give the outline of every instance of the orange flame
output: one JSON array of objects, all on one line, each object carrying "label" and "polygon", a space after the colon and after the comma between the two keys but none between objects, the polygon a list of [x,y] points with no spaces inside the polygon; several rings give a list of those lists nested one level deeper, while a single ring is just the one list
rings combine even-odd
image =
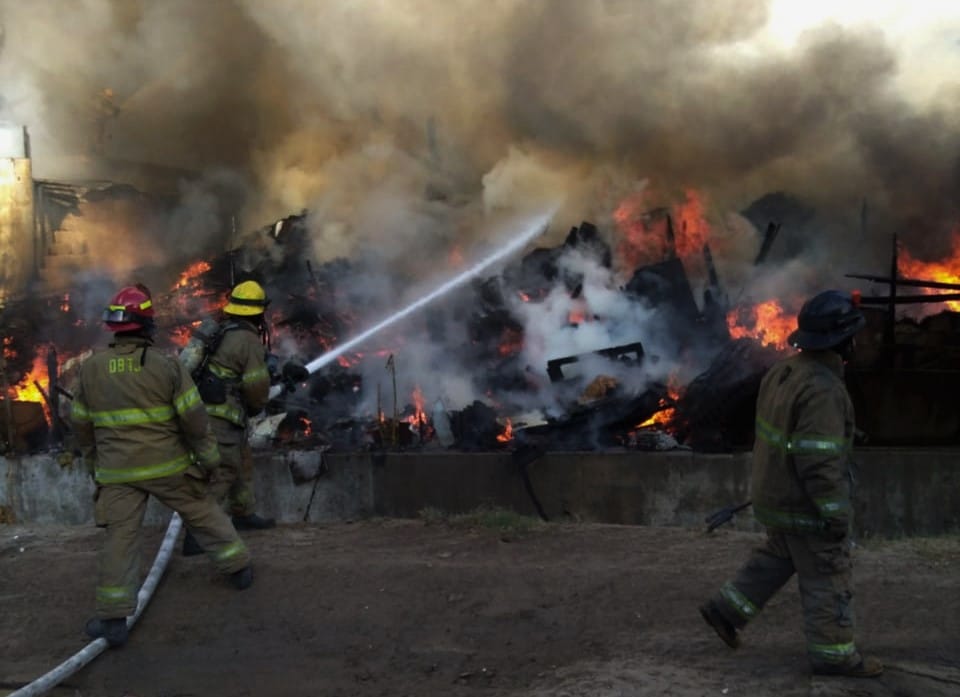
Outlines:
[{"label": "orange flame", "polygon": [[786,312],[779,302],[775,300],[769,300],[753,306],[741,306],[730,311],[727,315],[727,325],[732,339],[745,338],[755,338],[764,346],[774,346],[782,351],[787,349],[787,338],[797,327],[797,319],[795,314]]},{"label": "orange flame", "polygon": [[48,389],[49,381],[46,364],[46,347],[40,347],[28,374],[16,385],[11,387],[11,392],[15,400],[30,402],[40,402],[46,404],[37,382],[44,391]]},{"label": "orange flame", "polygon": [[503,357],[511,356],[519,352],[523,347],[523,336],[522,331],[506,328],[502,334],[500,343],[498,347],[498,353]]},{"label": "orange flame", "polygon": [[590,313],[588,304],[581,298],[577,298],[572,301],[572,306],[568,313],[567,321],[569,325],[576,326],[581,324],[590,319]]},{"label": "orange flame", "polygon": [[699,194],[691,188],[685,192],[685,201],[673,207],[674,228],[676,243],[677,255],[683,258],[700,255],[709,237],[710,229],[704,214],[704,205]]},{"label": "orange flame", "polygon": [[[960,225],[952,233],[952,248],[950,257],[944,260],[930,262],[926,262],[916,259],[905,249],[901,249],[898,255],[898,270],[903,277],[908,278],[949,283],[960,284]],[[960,311],[960,301],[950,301],[943,304],[950,310],[956,312]],[[919,293],[934,295],[945,292],[938,289],[918,288]]]},{"label": "orange flame", "polygon": [[636,426],[637,429],[655,426],[665,426],[669,425],[675,416],[676,410],[674,407],[669,407],[666,399],[660,399],[658,406],[661,408],[645,421]]},{"label": "orange flame", "polygon": [[496,437],[497,442],[505,443],[510,442],[513,438],[513,432],[511,419],[507,418],[504,426],[504,430]]},{"label": "orange flame", "polygon": [[676,255],[684,259],[698,257],[709,239],[710,227],[704,212],[705,207],[701,195],[692,189],[684,191],[684,200],[667,209],[650,210],[645,192],[634,194],[623,200],[614,211],[612,216],[620,235],[617,251],[621,265],[631,271],[641,265],[661,261],[668,251],[668,223],[672,228]]},{"label": "orange flame", "polygon": [[625,199],[617,206],[612,215],[620,236],[617,248],[618,258],[621,265],[630,271],[643,264],[658,261],[662,258],[664,251],[665,226],[662,220],[655,220],[646,214],[647,207],[646,198],[642,192]]},{"label": "orange flame", "polygon": [[667,397],[661,398],[658,403],[658,410],[651,416],[643,422],[637,425],[636,429],[654,426],[660,426],[665,427],[671,424],[676,414],[676,409],[674,406],[680,399],[684,390],[683,386],[681,385],[678,373],[675,371],[668,376],[667,383]]},{"label": "orange flame", "polygon": [[188,324],[175,327],[170,330],[169,337],[173,344],[181,348],[186,346],[193,336],[194,330],[200,326],[202,322],[198,320]]},{"label": "orange flame", "polygon": [[337,364],[344,368],[351,368],[359,364],[365,355],[363,352],[355,352],[352,356],[348,356],[345,354],[340,355],[337,359]]},{"label": "orange flame", "polygon": [[172,290],[190,287],[195,288],[199,285],[198,277],[205,272],[210,270],[211,266],[208,262],[201,260],[189,265],[187,269],[181,273],[179,278]]},{"label": "orange flame", "polygon": [[302,432],[304,436],[308,436],[312,435],[312,424],[311,420],[304,416],[299,416],[299,424],[301,428]]},{"label": "orange flame", "polygon": [[413,389],[412,397],[414,404],[414,413],[403,420],[417,426],[426,424],[427,418],[424,409],[425,401],[421,389],[417,386]]}]

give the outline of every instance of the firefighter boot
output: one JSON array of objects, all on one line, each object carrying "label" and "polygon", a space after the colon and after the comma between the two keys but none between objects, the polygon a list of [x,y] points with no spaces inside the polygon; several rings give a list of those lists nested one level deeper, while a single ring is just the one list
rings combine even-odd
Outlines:
[{"label": "firefighter boot", "polygon": [[700,606],[699,611],[705,622],[713,628],[717,634],[730,648],[735,649],[740,646],[740,642],[737,630],[722,614],[713,601],[710,601]]},{"label": "firefighter boot", "polygon": [[182,552],[182,556],[187,557],[200,555],[204,554],[205,551],[193,535],[191,531],[187,528],[183,541]]},{"label": "firefighter boot", "polygon": [[248,588],[252,585],[253,579],[252,569],[249,565],[229,575],[230,581],[238,590],[243,590]]},{"label": "firefighter boot", "polygon": [[844,666],[817,665],[813,667],[812,672],[816,675],[823,675],[862,678],[871,678],[880,676],[883,673],[884,667],[881,661],[873,657],[868,656],[861,659],[857,664]]},{"label": "firefighter boot", "polygon": [[103,638],[107,641],[110,647],[119,647],[126,643],[128,636],[128,630],[126,618],[104,619],[95,618],[88,621],[85,626],[85,631],[92,639]]},{"label": "firefighter boot", "polygon": [[255,513],[243,516],[233,516],[232,521],[236,530],[259,530],[273,528],[275,525],[275,519],[271,518],[268,519],[260,517],[258,514]]}]

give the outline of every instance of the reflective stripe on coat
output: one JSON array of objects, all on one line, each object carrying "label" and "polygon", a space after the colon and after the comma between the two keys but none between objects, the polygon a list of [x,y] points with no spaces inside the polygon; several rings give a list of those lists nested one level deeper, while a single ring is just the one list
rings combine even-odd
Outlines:
[{"label": "reflective stripe on coat", "polygon": [[80,449],[86,461],[95,463],[95,479],[102,484],[118,484],[166,477],[185,471],[193,462],[210,471],[219,463],[219,452],[197,389],[189,375],[175,358],[149,346],[147,340],[137,337],[118,337],[107,349],[94,353],[81,365],[70,416]]},{"label": "reflective stripe on coat", "polygon": [[816,533],[825,529],[829,519],[849,520],[851,510],[849,465],[854,427],[854,409],[842,377],[843,365],[839,355],[832,351],[800,352],[774,365],[763,378],[757,403],[756,438],[753,455],[752,498],[756,519],[767,527],[802,534]]}]

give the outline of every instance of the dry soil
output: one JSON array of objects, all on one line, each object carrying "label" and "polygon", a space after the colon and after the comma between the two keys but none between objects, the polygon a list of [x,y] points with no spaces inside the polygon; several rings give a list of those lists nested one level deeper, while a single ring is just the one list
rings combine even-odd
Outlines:
[{"label": "dry soil", "polygon": [[[245,535],[255,557],[255,583],[248,591],[236,592],[216,576],[206,559],[174,557],[153,599],[125,647],[106,651],[52,694],[75,697],[298,696],[590,696],[638,695],[787,697],[840,695],[937,697],[960,694],[960,539],[956,537],[866,542],[855,555],[856,599],[860,646],[887,662],[886,675],[874,681],[810,677],[805,657],[796,583],[788,584],[744,634],[743,648],[730,651],[700,619],[696,606],[735,570],[761,536],[752,533],[582,524],[539,524],[528,530],[440,521],[381,520],[320,526],[294,525]],[[97,550],[103,533],[95,528],[0,526],[0,695],[30,681],[85,646],[82,625],[92,612]],[[144,572],[148,568],[164,530],[145,529]]]}]

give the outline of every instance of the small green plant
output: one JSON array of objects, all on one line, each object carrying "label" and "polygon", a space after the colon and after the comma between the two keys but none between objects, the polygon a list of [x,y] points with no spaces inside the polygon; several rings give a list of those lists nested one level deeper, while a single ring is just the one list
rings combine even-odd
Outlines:
[{"label": "small green plant", "polygon": [[434,507],[426,507],[419,510],[418,513],[419,518],[427,525],[437,524],[446,522],[448,520],[448,516],[441,509]]},{"label": "small green plant", "polygon": [[936,537],[924,537],[913,540],[911,545],[920,557],[935,563],[947,563],[960,559],[960,535],[954,533]]}]

